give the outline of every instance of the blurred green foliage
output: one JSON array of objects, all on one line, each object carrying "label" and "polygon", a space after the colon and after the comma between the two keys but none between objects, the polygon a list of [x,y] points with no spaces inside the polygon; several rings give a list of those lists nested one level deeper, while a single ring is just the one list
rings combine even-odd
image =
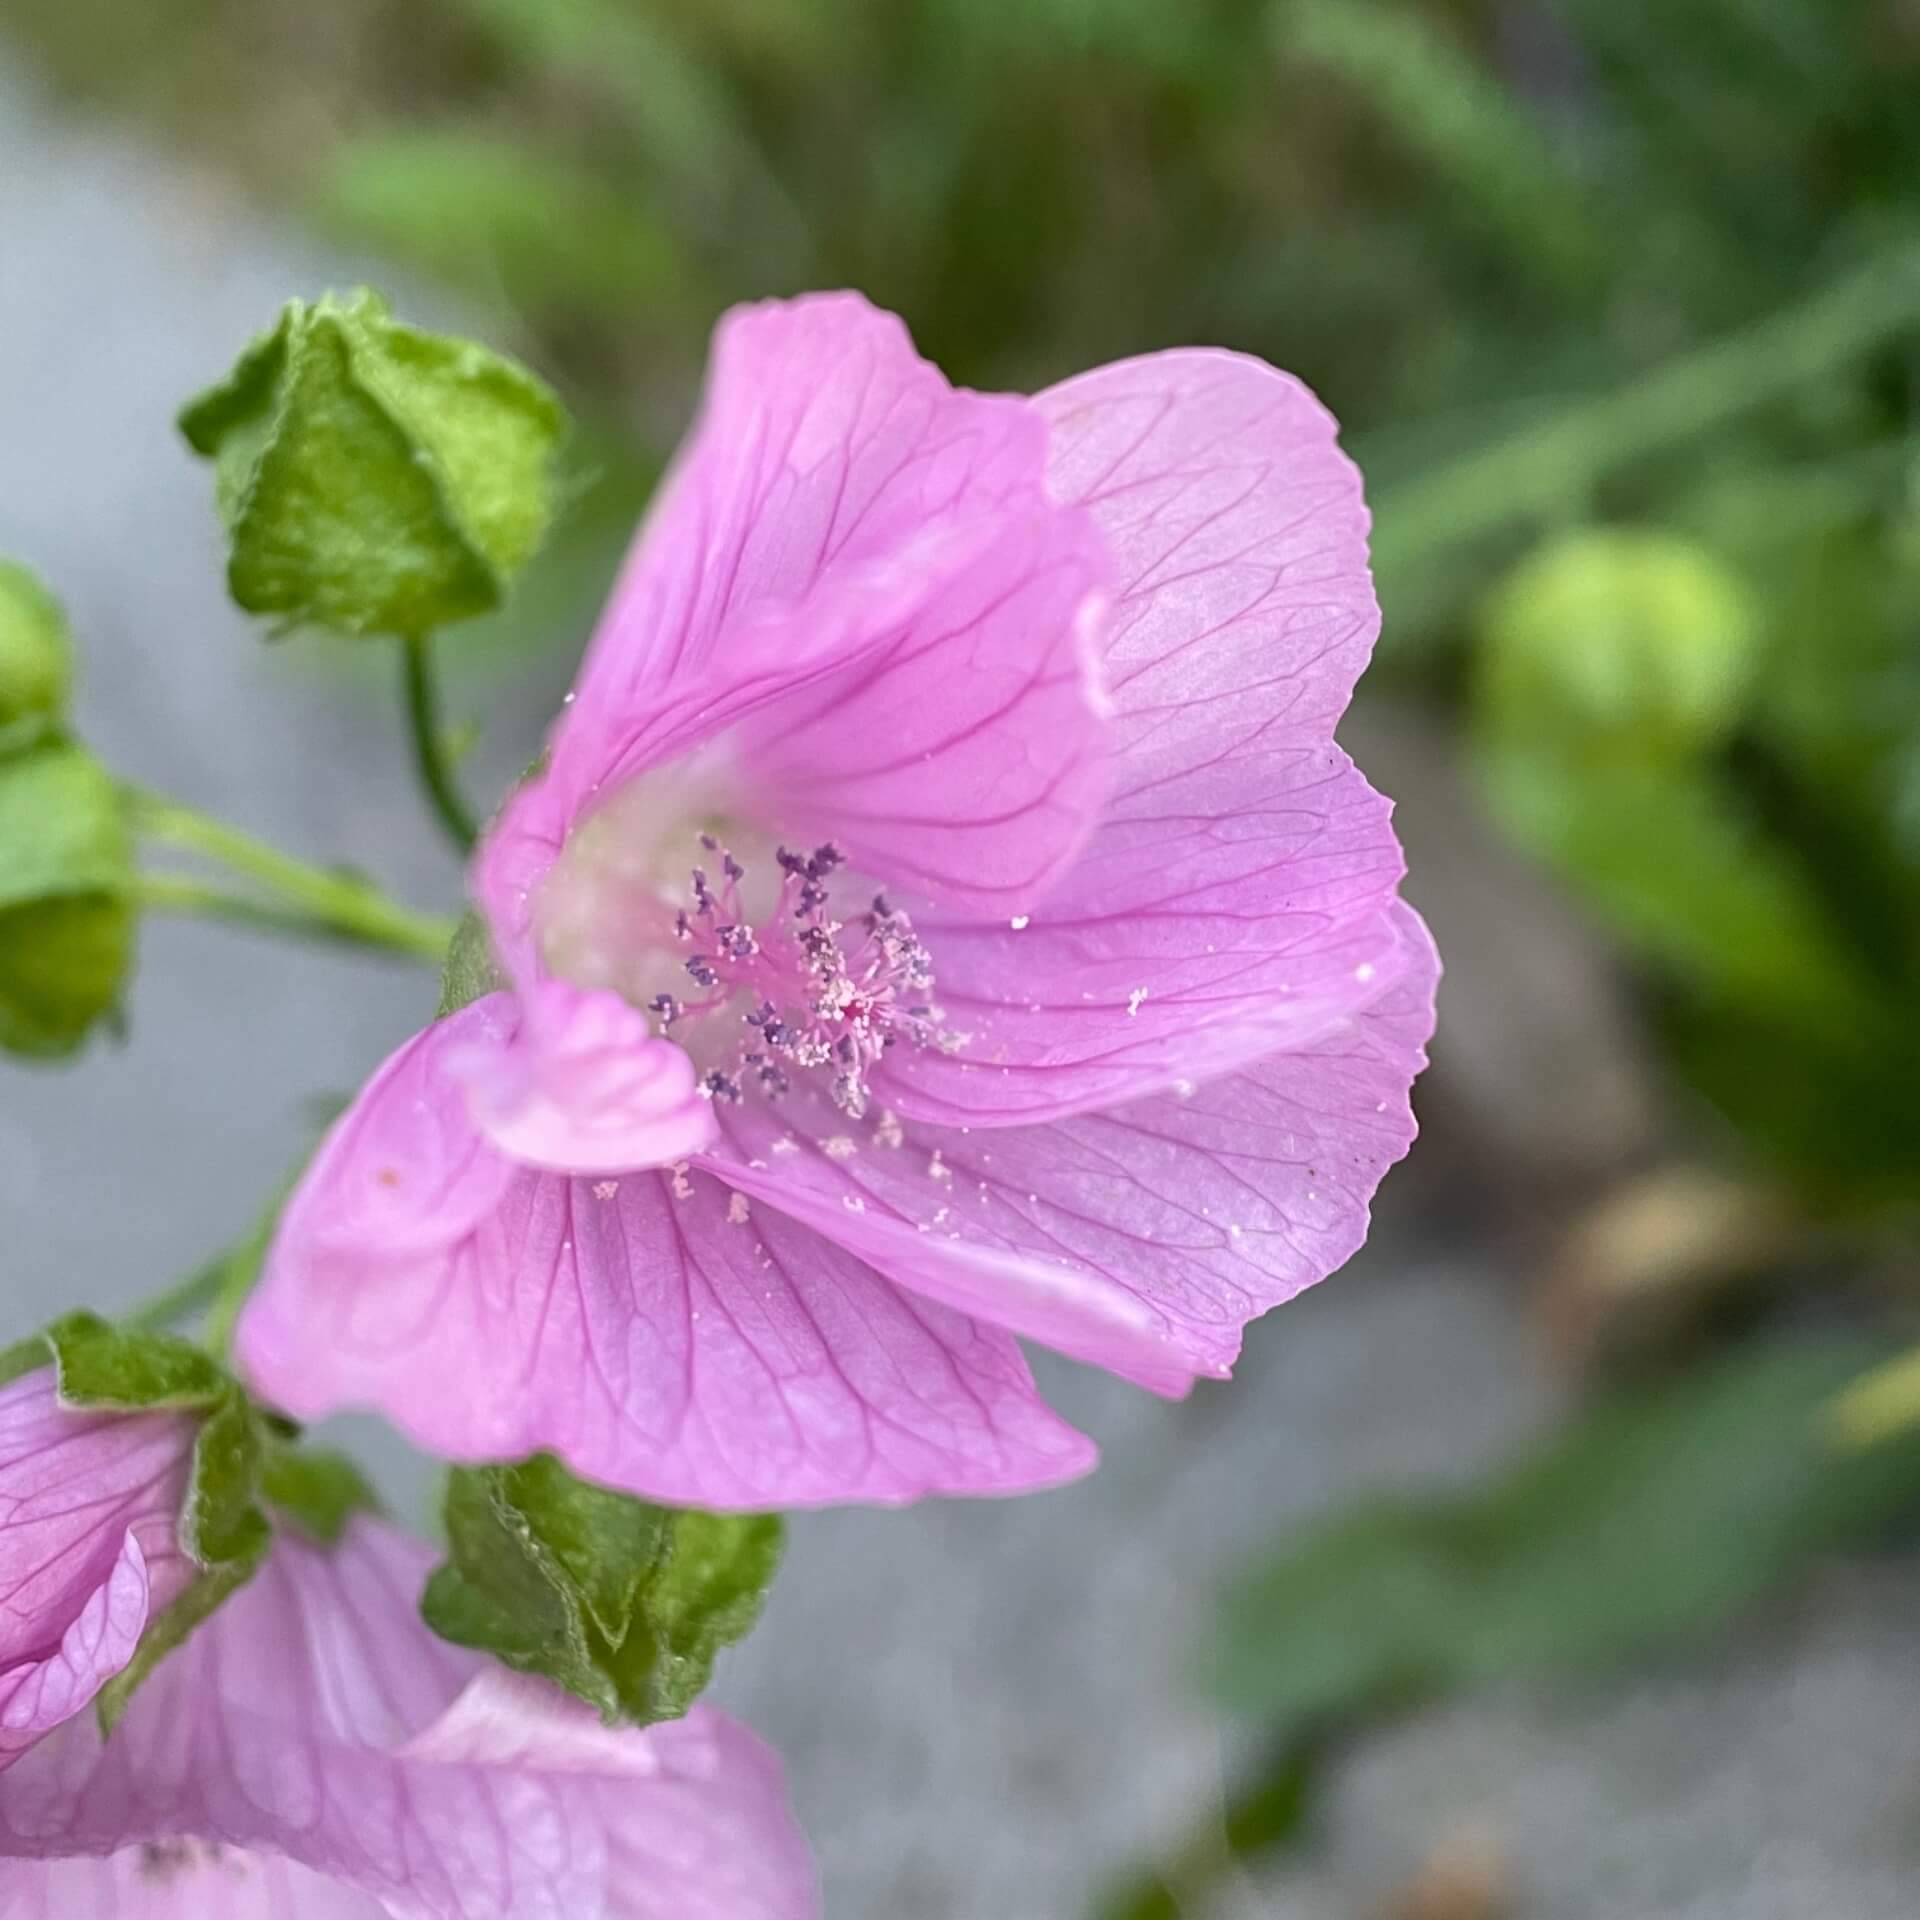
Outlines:
[{"label": "blurred green foliage", "polygon": [[1758,1343],[1691,1378],[1625,1393],[1588,1411],[1502,1481],[1462,1496],[1381,1501],[1336,1515],[1286,1543],[1230,1590],[1211,1660],[1212,1689],[1225,1705],[1293,1737],[1343,1711],[1401,1703],[1512,1675],[1580,1672],[1696,1641],[1822,1551],[1877,1539],[1920,1495],[1920,1438],[1864,1451],[1830,1447],[1825,1413],[1831,1397],[1875,1355],[1858,1341],[1799,1337]]},{"label": "blurred green foliage", "polygon": [[0,558],[0,1051],[31,1058],[56,1059],[73,1054],[96,1027],[117,1022],[135,939],[133,842],[121,798],[108,772],[68,732],[74,649],[63,609],[47,588],[26,568]]},{"label": "blurred green foliage", "polygon": [[1531,1679],[1570,1688],[1621,1665],[1666,1658],[1773,1599],[1835,1550],[1862,1549],[1908,1532],[1920,1484],[1920,1434],[1871,1448],[1834,1444],[1832,1396],[1874,1356],[1870,1343],[1803,1331],[1752,1342],[1699,1373],[1613,1395],[1577,1416],[1514,1469],[1480,1490],[1380,1498],[1328,1516],[1281,1541],[1229,1587],[1205,1649],[1209,1686],[1224,1708],[1259,1727],[1265,1747],[1232,1791],[1224,1821],[1209,1817],[1156,1864],[1114,1885],[1096,1920],[1176,1920],[1212,1912],[1212,1895],[1254,1861],[1310,1842],[1318,1788],[1345,1742],[1420,1705],[1476,1685]]},{"label": "blurred green foliage", "polygon": [[1371,477],[1387,634],[1382,662],[1458,707],[1494,813],[1639,961],[1676,1068],[1733,1126],[1729,1137],[1815,1208],[1910,1224],[1920,1213],[1920,1131],[1906,1121],[1920,1060],[1920,15],[1907,0],[993,0],[344,0],[323,11],[271,0],[8,0],[8,16],[69,81],[143,106],[333,229],[477,298],[598,425],[594,487],[531,578],[522,627],[577,633],[630,515],[678,430],[712,316],[735,298],[847,283],[904,312],[925,349],[966,382],[1025,386],[1101,359],[1178,342],[1225,341],[1301,371],[1341,415]]}]

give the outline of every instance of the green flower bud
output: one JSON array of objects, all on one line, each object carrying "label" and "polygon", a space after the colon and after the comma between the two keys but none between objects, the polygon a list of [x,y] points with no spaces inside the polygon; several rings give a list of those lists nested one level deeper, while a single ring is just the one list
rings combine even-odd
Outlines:
[{"label": "green flower bud", "polygon": [[53,1057],[75,1050],[94,1023],[116,1010],[132,954],[134,933],[134,859],[130,832],[115,784],[97,762],[73,744],[55,740],[0,761],[0,1048],[31,1056]]},{"label": "green flower bud", "polygon": [[71,690],[72,660],[70,640],[62,609],[35,576],[19,565],[0,560],[0,755],[15,752],[57,731],[63,722]]},{"label": "green flower bud", "polygon": [[1497,589],[1485,612],[1480,660],[1480,717],[1497,738],[1543,744],[1546,740],[1613,745],[1658,758],[1698,751],[1722,737],[1738,719],[1756,662],[1760,635],[1757,613],[1745,582],[1703,547],[1677,536],[1645,531],[1590,530],[1552,542],[1524,560]]},{"label": "green flower bud", "polygon": [[231,534],[229,590],[246,610],[339,632],[417,635],[497,608],[547,530],[556,500],[555,458],[567,426],[554,393],[524,368],[474,343],[420,331],[393,320],[380,296],[365,289],[349,297],[289,303],[276,329],[247,348],[228,380],[188,404],[179,420],[190,446],[215,462],[216,499]]}]

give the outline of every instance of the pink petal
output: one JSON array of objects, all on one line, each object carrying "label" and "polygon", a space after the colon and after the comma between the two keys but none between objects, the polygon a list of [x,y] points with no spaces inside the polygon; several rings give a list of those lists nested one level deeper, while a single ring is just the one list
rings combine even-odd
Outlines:
[{"label": "pink petal", "polygon": [[[777,1763],[752,1736],[704,1708],[668,1728],[613,1734],[556,1689],[499,1675],[433,1638],[416,1615],[429,1552],[379,1523],[359,1521],[333,1554],[283,1535],[264,1570],[146,1682],[110,1743],[86,1719],[71,1723],[13,1770],[0,1809],[0,1851],[14,1861],[0,1887],[28,1913],[158,1916],[270,1914],[277,1895],[300,1920],[807,1920],[818,1911],[811,1867],[787,1806]],[[90,1894],[103,1904],[60,1906]]]},{"label": "pink petal", "polygon": [[532,974],[531,899],[573,825],[630,779],[714,736],[771,699],[797,693],[897,633],[984,559],[1014,524],[1049,511],[1042,485],[1047,430],[1029,401],[957,392],[914,351],[901,322],[844,293],[735,310],[718,328],[703,413],[644,527],[588,653],[572,701],[552,735],[546,769],[510,800],[481,854],[476,885],[506,965],[517,978]]},{"label": "pink petal", "polygon": [[1244,1324],[1338,1268],[1364,1241],[1372,1192],[1415,1133],[1408,1095],[1433,1028],[1438,959],[1419,917],[1403,906],[1396,911],[1406,953],[1396,987],[1319,1041],[1208,1085],[1046,1125],[980,1132],[902,1125],[890,1116],[854,1136],[826,1102],[788,1099],[775,1109],[749,1102],[722,1115],[725,1144],[703,1161],[734,1186],[814,1227],[906,1287],[1164,1392],[1182,1393],[1195,1375],[1225,1376],[1238,1353]]},{"label": "pink petal", "polygon": [[669,1163],[707,1145],[714,1133],[711,1104],[699,1094],[693,1064],[678,1046],[654,1036],[646,1017],[610,991],[582,992],[553,980],[528,986],[520,997],[518,1026],[508,1035],[499,1034],[498,1006],[480,1023],[495,1030],[476,1034],[470,1046],[449,1057],[449,1067],[466,1085],[473,1115],[492,1143],[517,1162],[564,1172],[619,1172]]},{"label": "pink petal", "polygon": [[373,1897],[279,1857],[190,1842],[168,1841],[122,1851],[104,1858],[0,1862],[0,1913],[7,1920],[206,1920],[386,1920],[392,1910]]},{"label": "pink petal", "polygon": [[749,718],[732,738],[748,811],[799,845],[833,840],[865,871],[954,907],[1001,916],[1025,910],[1060,876],[1091,830],[1107,785],[1103,704],[1093,673],[1107,555],[1089,519],[1052,507],[1040,497],[1036,462],[1035,492],[973,566],[927,605],[899,636],[801,693],[773,702]]},{"label": "pink petal", "polygon": [[899,1111],[932,1120],[1000,1126],[1087,1110],[1315,1042],[1391,985],[1399,947],[1390,908],[1403,865],[1387,809],[1333,743],[1333,729],[1378,632],[1358,474],[1336,447],[1333,422],[1298,382],[1256,361],[1216,352],[1178,352],[1104,368],[1038,397],[1053,429],[1050,477],[1058,496],[1090,510],[1117,559],[1118,581],[1104,658],[1116,783],[1104,819],[1080,861],[1021,927],[983,927],[916,910],[954,1026],[974,1036],[958,1056],[896,1051],[887,1096]]},{"label": "pink petal", "polygon": [[[727,1509],[910,1499],[929,1492],[998,1492],[1054,1484],[1091,1466],[1092,1447],[1044,1408],[1012,1338],[894,1288],[864,1264],[778,1213],[754,1214],[704,1172],[573,1179],[512,1166],[477,1134],[456,1087],[434,1064],[465,1040],[459,1016],[412,1041],[370,1084],[295,1192],[237,1334],[236,1355],[265,1396],[304,1419],[348,1405],[375,1406],[429,1451],[460,1460],[509,1459],[550,1448],[585,1476],[667,1501]],[[421,1204],[417,1220],[393,1217],[408,1195]],[[426,1149],[419,1169],[407,1157],[415,1131]],[[382,1213],[372,1223],[365,1196],[376,1188]]]},{"label": "pink petal", "polygon": [[53,1655],[21,1662],[0,1675],[0,1771],[5,1769],[49,1732],[80,1712],[109,1680],[124,1669],[132,1659],[151,1613],[151,1589],[144,1555],[135,1534],[128,1531],[108,1577],[86,1597],[80,1612],[67,1626]]},{"label": "pink petal", "polygon": [[0,1768],[86,1704],[131,1658],[150,1612],[171,1603],[193,1574],[175,1539],[197,1425],[182,1415],[85,1414],[59,1404],[50,1367],[0,1387]]}]

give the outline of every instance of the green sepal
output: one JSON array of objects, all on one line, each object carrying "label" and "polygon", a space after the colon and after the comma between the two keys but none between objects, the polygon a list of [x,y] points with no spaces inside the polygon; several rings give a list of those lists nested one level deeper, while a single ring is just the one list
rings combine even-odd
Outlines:
[{"label": "green sepal", "polygon": [[169,1653],[174,1651],[256,1573],[265,1550],[264,1538],[259,1552],[250,1559],[226,1562],[199,1575],[167,1608],[149,1621],[130,1663],[102,1687],[95,1699],[96,1716],[103,1736],[111,1735],[136,1691]]},{"label": "green sepal", "polygon": [[196,1442],[189,1488],[179,1533],[181,1546],[198,1565],[210,1569],[255,1558],[265,1550],[270,1531],[256,1501],[260,1489],[265,1455],[264,1438],[256,1411],[237,1389],[230,1389],[228,1396],[203,1422]]},{"label": "green sepal", "polygon": [[273,1508],[322,1545],[337,1545],[349,1521],[358,1513],[379,1513],[383,1504],[360,1468],[345,1456],[331,1452],[296,1449],[277,1436],[267,1444],[260,1494]]},{"label": "green sepal", "polygon": [[128,1411],[216,1409],[235,1391],[230,1378],[207,1352],[190,1342],[166,1333],[111,1324],[89,1311],[75,1311],[53,1322],[45,1332],[58,1370],[58,1394],[62,1404],[79,1409]]},{"label": "green sepal", "polygon": [[0,756],[10,755],[53,736],[64,724],[72,687],[72,648],[64,613],[56,599],[29,570],[17,564],[0,559]]},{"label": "green sepal", "polygon": [[[199,1574],[167,1608],[148,1623],[131,1662],[96,1696],[96,1712],[103,1734],[110,1735],[135,1692],[156,1667],[259,1570],[271,1543],[271,1529],[258,1504],[267,1440],[260,1414],[230,1380],[197,1435],[178,1537],[182,1548],[200,1568]],[[136,1339],[161,1339],[165,1336],[135,1335]]]},{"label": "green sepal", "polygon": [[609,1723],[650,1724],[684,1714],[708,1682],[719,1650],[744,1635],[757,1619],[779,1560],[784,1530],[778,1516],[717,1515],[664,1508],[581,1481],[543,1454],[515,1467],[454,1470],[444,1510],[452,1557],[429,1581],[421,1611],[433,1630],[454,1643],[486,1651],[518,1670],[543,1675],[595,1706]]},{"label": "green sepal", "polygon": [[24,1337],[0,1350],[0,1388],[53,1363],[53,1355],[44,1331]]},{"label": "green sepal", "polygon": [[116,1012],[132,955],[135,925],[133,844],[118,790],[103,768],[80,748],[56,736],[0,762],[0,1048],[28,1056],[53,1057],[75,1050],[94,1023]]},{"label": "green sepal", "polygon": [[440,999],[435,1016],[442,1019],[501,987],[505,982],[494,955],[486,922],[471,909],[460,920],[443,965]]},{"label": "green sepal", "polygon": [[228,573],[231,595],[246,610],[343,633],[417,635],[497,608],[547,531],[556,503],[555,461],[567,424],[556,395],[528,371],[472,342],[428,333],[394,321],[380,295],[365,291],[288,304],[276,328],[250,345],[227,380],[188,404],[179,419],[190,446],[216,462],[216,499],[232,538]]}]

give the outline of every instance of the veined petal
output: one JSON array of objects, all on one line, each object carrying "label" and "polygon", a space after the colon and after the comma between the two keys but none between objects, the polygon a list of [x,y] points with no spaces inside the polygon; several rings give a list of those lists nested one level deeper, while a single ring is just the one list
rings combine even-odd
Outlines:
[{"label": "veined petal", "polygon": [[960,1044],[954,1052],[895,1050],[874,1077],[877,1096],[905,1115],[946,1125],[1010,1126],[1081,1113],[1248,1066],[1269,1054],[1308,1046],[1341,1027],[1396,984],[1407,959],[1394,916],[1403,860],[1389,824],[1390,810],[1336,746],[1325,746],[1271,767],[1259,800],[1223,817],[1107,818],[1064,883],[1019,926],[964,922],[913,901],[906,903],[938,969],[939,1001]]},{"label": "veined petal", "polygon": [[718,328],[703,413],[641,534],[592,643],[569,706],[552,734],[546,768],[509,801],[479,858],[476,886],[507,967],[518,978],[533,972],[532,898],[573,825],[635,776],[704,742],[774,698],[799,692],[898,634],[979,566],[1005,536],[1008,508],[1020,502],[1027,521],[1056,513],[1045,494],[1046,425],[1028,400],[955,391],[914,349],[902,323],[846,293],[737,309]]},{"label": "veined petal", "polygon": [[1333,743],[1333,729],[1378,632],[1358,474],[1336,445],[1334,423],[1297,381],[1257,361],[1217,352],[1175,352],[1103,368],[1037,397],[1053,431],[1049,477],[1058,497],[1091,513],[1118,566],[1113,611],[1102,632],[1115,783],[1099,828],[1077,863],[1020,928],[984,926],[914,909],[937,962],[942,1004],[973,1041],[955,1056],[896,1054],[886,1095],[900,1112],[935,1121],[1003,1126],[1079,1112],[1236,1068],[1269,1053],[1313,1043],[1386,989],[1399,947],[1390,910],[1403,866],[1387,809]]},{"label": "veined petal", "polygon": [[[428,1450],[458,1460],[506,1460],[549,1448],[584,1476],[666,1501],[720,1508],[788,1507],[838,1501],[899,1502],[931,1492],[998,1492],[1055,1484],[1091,1466],[1093,1449],[1042,1404],[1014,1339],[928,1300],[916,1300],[807,1228],[771,1210],[763,1217],[702,1171],[572,1178],[515,1166],[489,1144],[432,1069],[452,1019],[409,1044],[366,1090],[353,1125],[332,1138],[291,1200],[235,1339],[242,1368],[264,1395],[302,1419],[347,1406],[374,1406]],[[340,1231],[368,1187],[378,1187],[387,1237]],[[463,1168],[456,1192],[492,1196],[486,1210],[439,1212],[447,1163]],[[405,1156],[408,1128],[421,1126],[429,1164],[417,1173]],[[411,1224],[390,1215],[411,1194],[427,1216]]]},{"label": "veined petal", "polygon": [[1108,556],[1089,518],[1034,500],[1007,520],[974,565],[934,597],[898,635],[802,692],[773,702],[743,723],[734,740],[746,810],[801,844],[834,841],[863,870],[955,909],[999,917],[1027,909],[1064,871],[1094,825],[1108,781],[1103,699],[1095,672]]},{"label": "veined petal", "polygon": [[707,1709],[648,1732],[606,1732],[583,1705],[540,1683],[512,1680],[433,1638],[416,1614],[431,1554],[388,1527],[361,1519],[334,1552],[282,1535],[263,1570],[149,1678],[108,1743],[88,1718],[72,1722],[13,1769],[0,1808],[0,1915],[166,1916],[286,1913],[304,1920],[808,1920],[818,1911],[812,1871],[786,1803],[777,1763],[753,1737]]},{"label": "veined petal", "polygon": [[0,1862],[0,1920],[227,1920],[388,1920],[392,1910],[373,1897],[280,1857],[188,1842],[171,1841],[131,1847],[106,1857]]},{"label": "veined petal", "polygon": [[81,1711],[109,1680],[130,1664],[152,1611],[152,1591],[145,1556],[135,1535],[130,1530],[123,1536],[119,1553],[105,1579],[85,1597],[79,1613],[67,1625],[54,1654],[19,1662],[0,1675],[0,1771],[52,1730]]},{"label": "veined petal", "polygon": [[193,1575],[176,1537],[196,1429],[194,1420],[174,1414],[95,1414],[60,1406],[51,1367],[0,1387],[0,1770],[60,1722],[79,1712],[131,1658],[150,1613],[171,1602]]},{"label": "veined petal", "polygon": [[1182,1393],[1194,1377],[1229,1372],[1246,1323],[1339,1267],[1363,1242],[1374,1188],[1414,1137],[1409,1091],[1433,1028],[1438,959],[1419,917],[1404,906],[1395,911],[1404,952],[1395,987],[1316,1042],[1207,1084],[1044,1125],[976,1132],[903,1124],[892,1114],[854,1135],[824,1101],[732,1108],[722,1116],[723,1145],[703,1162],[765,1209],[777,1206],[843,1245],[904,1286],[1166,1393]]}]

